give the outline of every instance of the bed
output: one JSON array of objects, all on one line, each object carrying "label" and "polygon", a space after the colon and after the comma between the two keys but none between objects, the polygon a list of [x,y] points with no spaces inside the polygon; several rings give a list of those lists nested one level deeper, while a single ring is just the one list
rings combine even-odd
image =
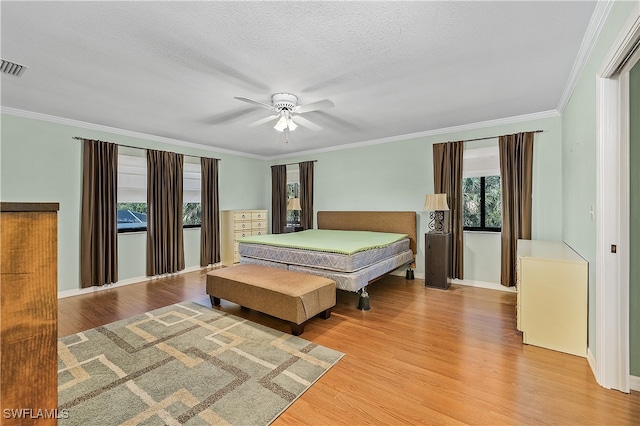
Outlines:
[{"label": "bed", "polygon": [[318,229],[294,233],[247,237],[238,240],[239,246],[240,262],[286,269],[330,278],[336,281],[336,289],[358,292],[362,298],[367,298],[363,306],[368,306],[367,285],[385,275],[405,265],[413,268],[416,251],[416,212],[394,212],[322,211],[317,214]]}]

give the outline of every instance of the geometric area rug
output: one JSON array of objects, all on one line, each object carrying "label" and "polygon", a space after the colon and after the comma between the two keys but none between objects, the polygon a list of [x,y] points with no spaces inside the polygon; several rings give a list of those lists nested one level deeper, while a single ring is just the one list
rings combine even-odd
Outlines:
[{"label": "geometric area rug", "polygon": [[58,342],[58,410],[64,413],[58,425],[200,425],[219,424],[268,425],[341,358],[343,354],[305,340],[193,302],[183,302],[62,338]]}]

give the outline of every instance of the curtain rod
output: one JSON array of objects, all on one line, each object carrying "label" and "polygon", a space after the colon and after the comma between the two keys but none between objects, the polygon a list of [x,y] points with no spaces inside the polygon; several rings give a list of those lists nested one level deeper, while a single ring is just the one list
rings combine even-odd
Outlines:
[{"label": "curtain rod", "polygon": [[[282,165],[286,165],[284,166],[291,165],[296,165],[296,164],[298,165],[302,163],[302,162],[297,162],[299,163],[293,163],[281,164]],[[319,160],[309,160],[309,161],[314,163],[318,161]],[[303,161],[303,162],[307,162],[308,161]]]},{"label": "curtain rod", "polygon": [[[113,143],[117,145],[128,148],[136,149],[147,150],[147,148],[136,147],[134,146],[123,144],[118,143]],[[93,141],[95,142],[112,143],[114,142],[108,142],[94,139],[90,139],[79,137],[74,137],[71,139],[82,140],[87,140]],[[195,158],[200,158],[205,156],[200,156],[185,154],[181,154],[184,156]],[[214,159],[219,161],[223,161],[222,160],[217,158],[212,158]],[[207,158],[211,158],[213,157],[204,157]]]},{"label": "curtain rod", "polygon": [[[464,140],[461,142],[469,142],[485,140],[494,139],[501,137],[499,136],[493,136],[491,137],[476,138],[474,139]],[[533,131],[529,131],[532,133],[541,133],[544,131],[542,130],[537,130]],[[528,133],[526,132],[520,132],[523,133]]]}]

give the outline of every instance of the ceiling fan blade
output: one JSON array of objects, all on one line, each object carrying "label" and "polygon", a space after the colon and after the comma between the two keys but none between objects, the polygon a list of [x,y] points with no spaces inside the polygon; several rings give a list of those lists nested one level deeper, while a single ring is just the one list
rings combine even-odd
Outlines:
[{"label": "ceiling fan blade", "polygon": [[330,108],[335,106],[333,102],[327,99],[322,100],[303,105],[299,105],[294,108],[294,113],[302,113],[314,111],[321,109]]},{"label": "ceiling fan blade", "polygon": [[229,122],[235,122],[241,117],[256,111],[251,107],[244,107],[234,111],[222,113],[207,117],[202,119],[201,122],[205,124],[214,125],[218,125]]},{"label": "ceiling fan blade", "polygon": [[296,123],[313,131],[318,131],[323,129],[319,126],[302,117],[298,116],[292,116],[291,119]]},{"label": "ceiling fan blade", "polygon": [[235,97],[235,99],[243,101],[249,103],[257,105],[270,110],[277,110],[271,105],[267,104],[244,97]]},{"label": "ceiling fan blade", "polygon": [[264,124],[275,119],[279,117],[278,115],[271,115],[273,116],[266,117],[262,119],[256,121],[249,124],[248,123],[248,127],[255,127],[259,125]]}]

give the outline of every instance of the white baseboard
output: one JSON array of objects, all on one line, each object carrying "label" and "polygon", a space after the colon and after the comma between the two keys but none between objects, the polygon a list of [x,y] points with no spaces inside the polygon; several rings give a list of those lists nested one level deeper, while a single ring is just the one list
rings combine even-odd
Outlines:
[{"label": "white baseboard", "polygon": [[[452,279],[451,282],[453,284],[463,285],[467,286],[484,288],[489,289],[515,293],[517,291],[515,287],[506,287],[496,283],[482,282],[483,281],[466,280]],[[405,270],[395,270],[391,275],[400,276],[405,276]],[[415,279],[419,279],[424,280],[424,273],[415,273],[414,275]]]},{"label": "white baseboard", "polygon": [[587,347],[587,352],[586,357],[593,374],[597,382],[598,377],[596,373],[597,369],[596,368],[596,364],[597,366],[596,360],[591,350],[591,348]]},{"label": "white baseboard", "polygon": [[160,275],[151,277],[145,276],[124,279],[112,284],[106,284],[102,286],[94,286],[87,288],[69,290],[58,292],[58,299],[102,291],[124,286],[153,280],[182,274],[211,268],[220,264],[204,267],[196,266],[188,267],[177,273]]},{"label": "white baseboard", "polygon": [[[596,368],[596,361],[590,348],[587,348],[587,354],[586,358],[593,373],[597,381]],[[636,391],[640,392],[640,377],[638,376],[630,375],[629,378],[630,390]]]}]

